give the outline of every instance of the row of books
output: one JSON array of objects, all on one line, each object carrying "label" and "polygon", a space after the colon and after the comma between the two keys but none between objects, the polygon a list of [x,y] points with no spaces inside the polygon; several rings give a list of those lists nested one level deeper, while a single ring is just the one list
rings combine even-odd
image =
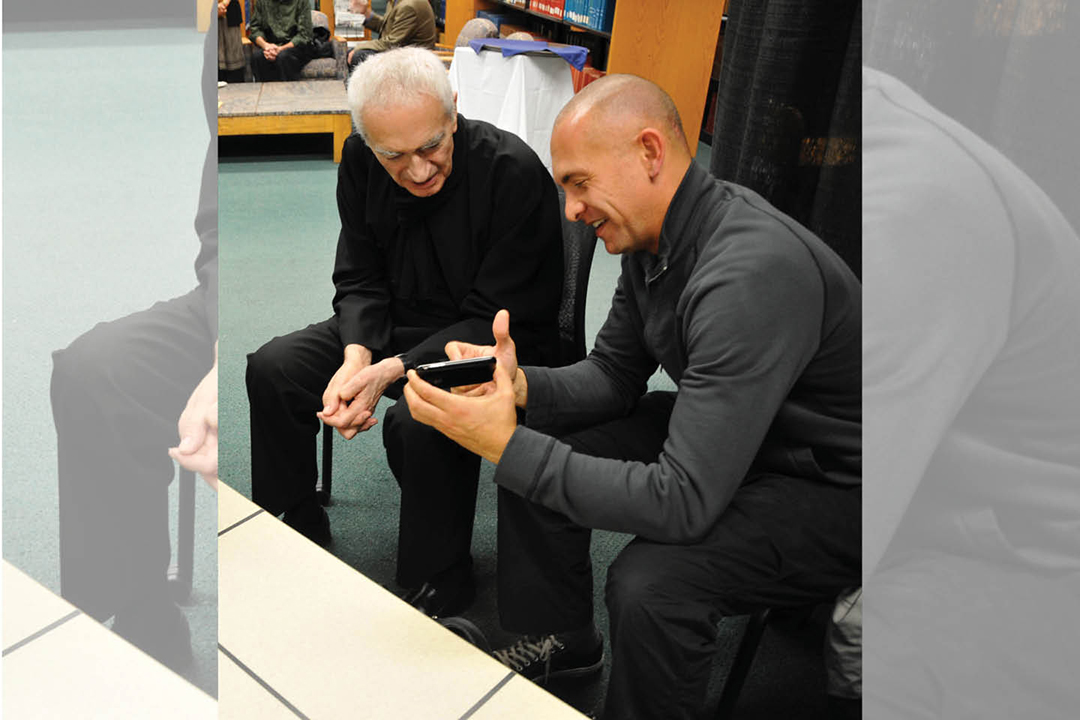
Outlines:
[{"label": "row of books", "polygon": [[603,32],[611,32],[615,4],[615,0],[529,0],[529,9],[554,18],[564,20]]},{"label": "row of books", "polygon": [[607,73],[590,66],[586,66],[581,71],[571,68],[571,72],[574,89],[575,94],[588,84],[603,76]]}]

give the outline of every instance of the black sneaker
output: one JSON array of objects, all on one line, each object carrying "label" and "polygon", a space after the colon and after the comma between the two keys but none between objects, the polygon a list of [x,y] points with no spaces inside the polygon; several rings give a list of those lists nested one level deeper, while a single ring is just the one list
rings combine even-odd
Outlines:
[{"label": "black sneaker", "polygon": [[590,650],[584,652],[568,649],[555,633],[543,636],[525,636],[511,646],[493,651],[492,655],[505,665],[530,680],[541,685],[552,679],[586,676],[602,669],[604,653],[602,641]]},{"label": "black sneaker", "polygon": [[315,500],[286,512],[283,519],[286,524],[320,546],[325,548],[329,546],[332,539],[328,514]]}]

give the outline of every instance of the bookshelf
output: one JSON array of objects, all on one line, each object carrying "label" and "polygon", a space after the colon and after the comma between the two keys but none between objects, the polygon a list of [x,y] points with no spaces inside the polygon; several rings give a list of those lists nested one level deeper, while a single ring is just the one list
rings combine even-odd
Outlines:
[{"label": "bookshelf", "polygon": [[575,31],[583,32],[601,37],[610,40],[611,33],[589,27],[585,25],[562,19],[558,19],[546,14],[503,0],[488,0],[487,4],[491,5],[493,10],[503,12],[508,10],[511,15],[516,12],[533,17],[554,25],[563,25]]},{"label": "bookshelf", "polygon": [[[499,0],[446,0],[446,40],[452,43],[466,22],[476,16],[478,10],[535,15],[554,26],[562,26],[564,31],[589,33],[606,51],[606,62],[593,64],[609,73],[632,73],[656,82],[670,94],[679,110],[688,138],[696,138],[704,113],[712,66],[726,0],[691,2],[684,0],[616,0],[611,33],[602,33],[513,6]],[[696,151],[697,144],[691,140],[691,150]]]}]

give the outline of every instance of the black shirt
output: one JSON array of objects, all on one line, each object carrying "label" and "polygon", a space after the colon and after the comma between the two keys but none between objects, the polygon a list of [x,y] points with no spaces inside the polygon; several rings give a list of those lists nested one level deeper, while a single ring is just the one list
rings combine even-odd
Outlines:
[{"label": "black shirt", "polygon": [[361,343],[378,356],[406,350],[409,361],[419,363],[444,357],[443,346],[452,339],[491,345],[491,319],[501,307],[510,310],[512,334],[522,361],[549,365],[558,361],[557,316],[561,294],[563,268],[560,214],[554,182],[534,152],[519,138],[485,123],[459,117],[454,139],[452,170],[439,193],[429,198],[416,198],[396,184],[357,134],[345,141],[336,194],[342,223],[333,278],[336,290],[333,303],[343,344]]}]

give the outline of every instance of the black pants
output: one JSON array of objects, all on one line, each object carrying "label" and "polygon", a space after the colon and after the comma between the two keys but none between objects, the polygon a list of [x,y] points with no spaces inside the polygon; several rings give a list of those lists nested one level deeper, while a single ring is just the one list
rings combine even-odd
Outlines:
[{"label": "black pants", "polygon": [[348,74],[351,75],[355,68],[371,57],[379,53],[380,51],[372,49],[359,49],[359,48],[352,51],[352,56],[348,64]]},{"label": "black pants", "polygon": [[[342,364],[343,350],[336,317],[271,341],[248,357],[247,385],[251,416],[253,501],[277,515],[314,496],[317,477],[316,445],[320,424],[315,414],[322,406],[322,394],[332,376]],[[403,587],[416,587],[452,566],[469,562],[480,458],[460,447],[437,431],[413,420],[404,399],[399,399],[386,413],[382,433],[389,465],[401,489],[397,581]],[[395,334],[397,346],[389,352],[404,351],[420,340],[405,329]]]},{"label": "black pants", "polygon": [[305,44],[282,50],[275,60],[270,60],[265,57],[263,50],[256,45],[252,45],[251,64],[255,82],[289,81],[298,80],[302,69],[308,62],[314,58],[314,47],[310,44]]},{"label": "black pants", "polygon": [[170,556],[167,488],[174,475],[174,465],[166,450],[178,443],[177,422],[192,391],[213,365],[213,340],[204,318],[200,289],[116,321],[99,324],[54,355],[51,398],[58,445],[61,595],[100,621],[127,607],[161,600],[166,592],[166,574]]},{"label": "black pants", "polygon": [[[859,584],[861,547],[861,489],[840,487],[789,477],[764,475],[748,478],[709,534],[696,543],[680,545],[657,543],[639,537],[631,541],[607,571],[606,600],[609,610],[612,665],[604,717],[614,720],[641,718],[694,718],[702,713],[720,617],[767,607],[796,606],[832,600],[842,588]],[[565,517],[500,488],[498,530],[498,577],[500,618],[504,628],[515,633],[538,634],[581,628],[592,621],[592,571],[589,556],[590,530],[575,525]],[[654,463],[662,449],[674,400],[674,393],[649,393],[630,416],[562,438],[576,451],[595,456]]]}]

